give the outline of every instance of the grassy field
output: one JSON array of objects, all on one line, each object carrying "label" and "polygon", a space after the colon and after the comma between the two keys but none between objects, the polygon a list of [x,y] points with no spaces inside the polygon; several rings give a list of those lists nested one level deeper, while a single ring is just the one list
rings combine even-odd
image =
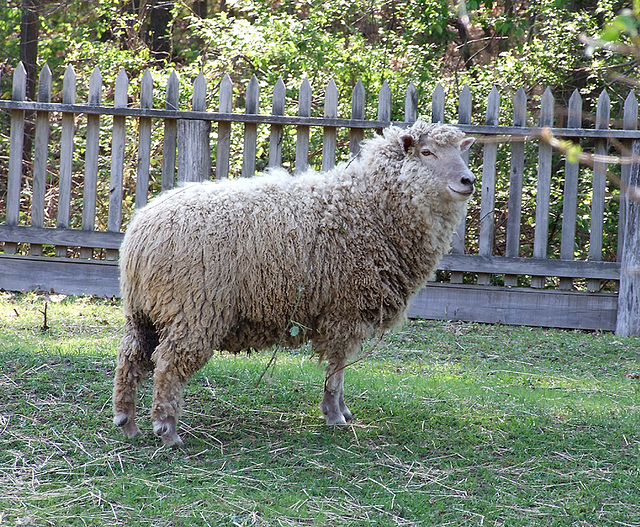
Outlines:
[{"label": "grassy field", "polygon": [[48,298],[47,326],[44,330],[44,297],[0,293],[0,525],[275,526],[640,526],[640,341],[606,334],[470,324],[416,321],[385,338],[371,355],[346,371],[346,399],[356,416],[354,424],[338,430],[324,427],[318,408],[323,382],[322,373],[308,349],[279,353],[276,367],[260,386],[254,387],[270,356],[269,351],[236,357],[220,353],[189,383],[186,393],[186,411],[181,424],[184,449],[164,449],[151,432],[149,383],[141,395],[140,425],[144,435],[132,441],[124,439],[111,423],[111,390],[117,344],[123,327],[118,303],[92,299]]}]

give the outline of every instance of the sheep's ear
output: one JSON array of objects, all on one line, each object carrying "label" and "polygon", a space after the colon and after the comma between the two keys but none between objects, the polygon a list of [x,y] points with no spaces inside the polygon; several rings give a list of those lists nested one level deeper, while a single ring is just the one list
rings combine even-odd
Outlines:
[{"label": "sheep's ear", "polygon": [[460,144],[460,150],[463,152],[469,149],[471,145],[476,141],[473,137],[466,137]]},{"label": "sheep's ear", "polygon": [[402,141],[405,153],[408,153],[409,149],[414,145],[414,141],[413,137],[409,134],[403,134],[401,137],[401,141]]}]

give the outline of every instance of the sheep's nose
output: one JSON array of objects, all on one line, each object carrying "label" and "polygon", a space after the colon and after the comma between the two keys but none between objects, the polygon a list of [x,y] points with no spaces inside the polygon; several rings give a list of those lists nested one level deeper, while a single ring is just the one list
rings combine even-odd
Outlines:
[{"label": "sheep's nose", "polygon": [[469,173],[461,178],[460,182],[464,185],[473,185],[475,181],[475,176],[471,173]]}]

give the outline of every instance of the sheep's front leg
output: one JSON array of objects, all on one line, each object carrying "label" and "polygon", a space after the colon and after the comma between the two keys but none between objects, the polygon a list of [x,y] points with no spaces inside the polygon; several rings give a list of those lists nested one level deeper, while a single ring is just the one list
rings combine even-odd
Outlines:
[{"label": "sheep's front leg", "polygon": [[344,402],[344,368],[347,361],[343,356],[342,358],[330,358],[326,368],[326,375],[324,393],[320,408],[325,417],[327,425],[344,425],[353,418],[352,414]]}]

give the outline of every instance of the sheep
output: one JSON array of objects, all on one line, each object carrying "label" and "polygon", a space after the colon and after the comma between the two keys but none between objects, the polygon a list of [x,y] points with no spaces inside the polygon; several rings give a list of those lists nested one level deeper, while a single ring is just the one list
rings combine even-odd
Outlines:
[{"label": "sheep", "polygon": [[136,393],[141,380],[153,371],[152,428],[166,446],[183,444],[176,428],[183,404],[183,389],[189,378],[207,363],[215,350],[239,351],[272,347],[278,343],[294,348],[309,340],[320,361],[326,361],[324,394],[320,406],[328,425],[343,425],[353,418],[344,401],[344,367],[361,349],[363,340],[404,322],[409,301],[432,276],[441,257],[449,249],[454,232],[463,217],[476,180],[460,156],[475,141],[454,126],[417,121],[407,129],[392,126],[362,144],[360,155],[324,173],[311,170],[294,177],[281,169],[252,178],[191,184],[165,192],[136,213],[121,244],[121,285],[126,329],[118,350],[113,396],[114,422],[129,439],[141,434],[136,422]]}]

